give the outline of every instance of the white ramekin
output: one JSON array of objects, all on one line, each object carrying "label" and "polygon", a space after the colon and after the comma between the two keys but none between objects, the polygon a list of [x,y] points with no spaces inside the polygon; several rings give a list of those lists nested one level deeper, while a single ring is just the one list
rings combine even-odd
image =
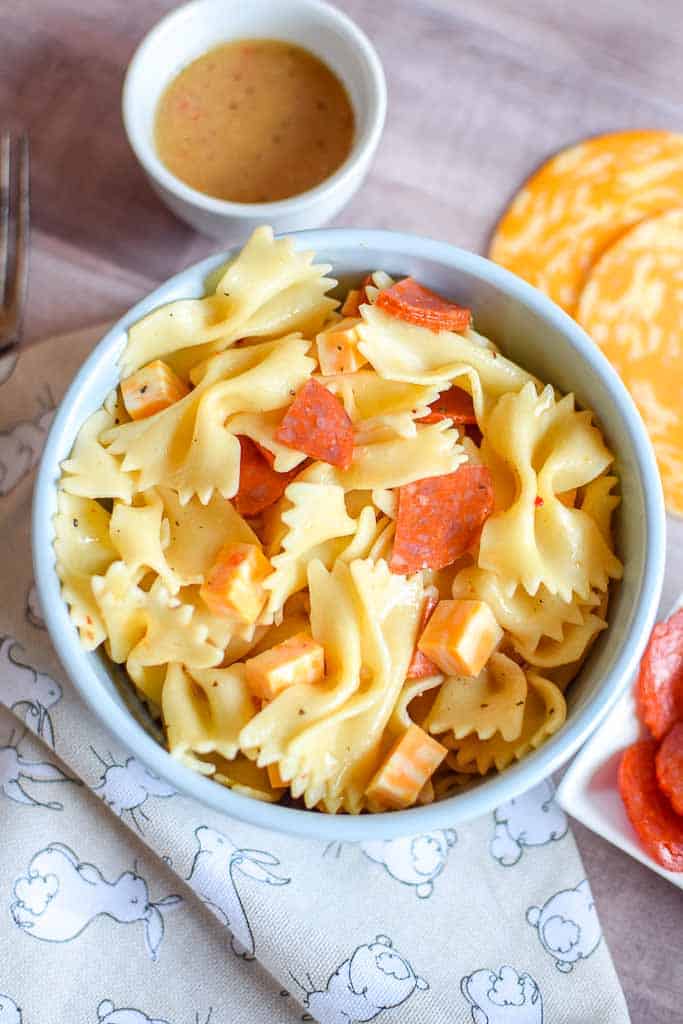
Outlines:
[{"label": "white ramekin", "polygon": [[[330,220],[349,200],[361,184],[380,139],[386,114],[386,86],[381,63],[369,39],[348,16],[322,0],[197,0],[193,0],[168,14],[143,39],[129,64],[123,87],[122,110],[125,129],[131,146],[156,193],[176,215],[200,231],[215,238],[241,240],[261,223],[270,223],[276,232],[316,227]],[[214,46],[234,38],[259,38],[277,38],[301,45],[320,57],[342,80],[350,96],[356,119],[356,137],[350,155],[334,174],[313,189],[284,200],[260,204],[236,203],[214,198],[192,188],[173,175],[159,159],[154,142],[154,121],[158,101],[165,88],[183,67]]]},{"label": "white ramekin", "polygon": [[119,361],[130,325],[162,303],[205,294],[207,278],[236,253],[222,253],[184,270],[137,304],[103,338],[86,360],[62,401],[51,426],[42,457],[34,495],[32,535],[36,583],[50,636],[62,663],[85,701],[122,745],[177,789],[220,812],[260,826],[323,840],[357,841],[407,835],[450,826],[481,816],[540,782],[561,767],[603,720],[631,680],[652,628],[662,585],[665,549],[665,521],[662,491],[654,455],[642,421],[620,378],[602,353],[574,321],[545,296],[503,268],[483,258],[441,242],[400,233],[354,229],[324,229],[295,235],[296,248],[315,251],[319,261],[332,263],[334,276],[357,282],[371,269],[380,268],[395,276],[410,275],[472,309],[478,329],[494,338],[508,355],[543,380],[577,396],[580,405],[594,410],[615,455],[623,502],[616,515],[616,542],[625,567],[623,580],[613,588],[608,615],[610,627],[598,639],[580,673],[567,692],[568,721],[545,744],[502,773],[485,777],[473,788],[433,804],[390,813],[357,816],[331,815],[252,800],[191,771],[160,746],[131,711],[130,687],[120,670],[97,652],[84,651],[61,595],[53,545],[60,463],[68,457],[80,426],[119,382]]}]

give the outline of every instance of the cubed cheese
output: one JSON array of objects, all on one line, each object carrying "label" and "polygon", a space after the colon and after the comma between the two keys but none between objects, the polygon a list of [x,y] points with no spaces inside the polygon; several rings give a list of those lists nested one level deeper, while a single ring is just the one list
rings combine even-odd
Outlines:
[{"label": "cubed cheese", "polygon": [[266,700],[272,700],[284,689],[296,683],[307,684],[315,684],[323,678],[325,670],[324,648],[313,640],[307,633],[301,632],[259,654],[245,662],[247,684],[254,695]]},{"label": "cubed cheese", "polygon": [[486,602],[475,600],[449,600],[439,602],[418,642],[418,648],[447,675],[477,676],[502,638],[502,631]]},{"label": "cubed cheese", "polygon": [[358,319],[351,317],[343,320],[336,324],[328,330],[317,334],[317,340],[318,358],[322,375],[327,376],[354,372],[367,362],[357,348],[359,338],[357,331]]},{"label": "cubed cheese", "polygon": [[282,779],[277,762],[267,765],[267,773],[270,784],[273,789],[285,789],[290,785]]},{"label": "cubed cheese", "polygon": [[256,544],[242,543],[229,543],[223,547],[200,590],[200,595],[213,614],[250,624],[256,621],[268,596],[262,583],[272,570],[271,564]]},{"label": "cubed cheese", "polygon": [[160,360],[156,360],[143,367],[121,382],[121,390],[124,406],[133,420],[137,420],[149,417],[167,408],[184,397],[189,393],[189,388],[173,371],[167,364]]},{"label": "cubed cheese", "polygon": [[366,794],[371,803],[387,809],[403,809],[415,804],[428,781],[447,754],[448,750],[417,725],[412,724],[393,746],[369,785]]},{"label": "cubed cheese", "polygon": [[360,289],[350,289],[347,295],[344,303],[340,311],[344,317],[354,317],[358,316],[360,304],[365,301],[364,291]]}]

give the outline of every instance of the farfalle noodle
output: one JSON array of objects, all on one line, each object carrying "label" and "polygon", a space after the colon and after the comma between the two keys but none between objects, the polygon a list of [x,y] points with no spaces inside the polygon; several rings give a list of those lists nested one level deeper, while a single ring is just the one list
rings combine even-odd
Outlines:
[{"label": "farfalle noodle", "polygon": [[163,550],[168,547],[169,539],[168,521],[164,519],[164,508],[161,497],[152,489],[139,493],[139,499],[130,505],[115,500],[109,524],[110,537],[119,559],[123,560],[133,572],[143,567],[157,574],[171,593],[176,593],[182,583],[169,566]]},{"label": "farfalle noodle", "polygon": [[528,672],[527,677],[528,687],[521,732],[514,740],[506,740],[499,734],[484,740],[475,735],[470,735],[463,739],[453,741],[454,753],[449,756],[449,763],[456,771],[463,772],[475,771],[484,775],[493,768],[501,772],[515,760],[519,760],[531,750],[537,748],[560,728],[566,719],[566,703],[560,690],[552,681]]},{"label": "farfalle noodle", "polygon": [[108,429],[101,437],[112,453],[124,456],[122,467],[126,471],[139,470],[141,489],[161,484],[177,491],[183,504],[196,494],[205,505],[216,489],[224,498],[232,498],[238,490],[240,449],[237,437],[224,425],[229,416],[239,411],[263,412],[284,406],[290,397],[308,378],[316,363],[306,355],[310,343],[295,336],[276,343],[267,343],[222,354],[218,357],[224,364],[220,372],[233,375],[213,381],[210,373],[182,400],[150,417]]},{"label": "farfalle noodle", "polygon": [[296,252],[290,238],[274,240],[271,228],[257,229],[238,255],[226,268],[211,293],[203,298],[182,300],[160,307],[131,327],[122,365],[124,375],[155,359],[189,347],[201,346],[202,352],[193,358],[196,364],[206,353],[206,345],[220,351],[242,337],[281,336],[296,329],[307,329],[312,335],[336,304],[324,294],[336,283],[324,276],[330,268],[326,264],[317,267],[312,264],[313,252]]},{"label": "farfalle noodle", "polygon": [[214,495],[204,506],[196,497],[181,505],[177,492],[169,488],[161,487],[157,489],[163,502],[168,530],[168,544],[164,551],[167,563],[182,585],[202,583],[222,547],[229,542],[248,543],[259,543],[255,533],[230,502],[225,501],[220,495]]},{"label": "farfalle noodle", "polygon": [[230,761],[239,751],[239,732],[254,714],[255,706],[244,678],[244,668],[240,665],[224,669],[219,668],[188,671],[180,663],[170,663],[161,693],[161,705],[166,725],[169,750],[173,756],[183,760],[196,770],[207,775],[213,774],[215,767],[204,757],[215,752]]},{"label": "farfalle noodle", "polygon": [[521,391],[501,396],[486,421],[482,448],[484,461],[489,447],[512,468],[516,479],[516,497],[507,509],[495,512],[484,525],[479,550],[479,565],[523,586],[533,596],[541,585],[570,602],[574,593],[586,601],[593,587],[605,591],[611,578],[621,578],[622,567],[591,516],[581,509],[567,507],[557,496],[571,489],[584,486],[604,472],[613,459],[596,427],[592,426],[590,412],[575,412],[573,396],[566,396],[557,403],[550,385],[538,396],[532,383],[527,383]]},{"label": "farfalle noodle", "polygon": [[492,655],[488,663],[477,677],[446,677],[427,719],[427,727],[430,732],[437,734],[449,732],[456,741],[473,734],[482,740],[489,740],[498,732],[505,742],[518,740],[521,734],[527,693],[527,680],[520,666],[500,652]]},{"label": "farfalle noodle", "polygon": [[134,474],[123,470],[123,460],[102,445],[101,436],[107,430],[115,427],[115,416],[104,407],[93,413],[81,428],[69,458],[61,464],[62,476],[60,483],[62,488],[73,495],[101,499],[120,499],[129,503],[133,494],[139,487]]},{"label": "farfalle noodle", "polygon": [[472,566],[461,570],[453,582],[453,597],[465,599],[479,599],[485,601],[493,611],[497,621],[507,632],[516,651],[529,663],[547,668],[571,663],[578,659],[596,637],[608,625],[600,613],[601,595],[592,591],[585,603],[577,600],[565,601],[558,594],[553,595],[542,584],[534,595],[530,595],[523,586],[507,580],[488,570]]},{"label": "farfalle noodle", "polygon": [[94,576],[106,571],[117,556],[109,535],[110,514],[93,499],[76,496],[61,490],[58,495],[58,511],[54,519],[55,533],[54,547],[57,568],[62,584],[62,594],[69,607],[71,619],[78,630],[82,644],[89,650],[94,649],[105,640],[107,632],[90,585]]}]

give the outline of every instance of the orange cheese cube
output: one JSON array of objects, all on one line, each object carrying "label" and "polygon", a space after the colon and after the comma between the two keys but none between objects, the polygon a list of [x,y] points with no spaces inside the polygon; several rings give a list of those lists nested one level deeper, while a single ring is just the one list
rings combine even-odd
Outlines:
[{"label": "orange cheese cube", "polygon": [[347,318],[336,324],[328,330],[317,334],[317,340],[318,358],[322,375],[327,376],[354,372],[367,362],[357,348],[359,337],[357,331],[358,320],[354,318]]},{"label": "orange cheese cube", "polygon": [[364,289],[350,289],[342,306],[341,312],[344,317],[354,317],[358,316],[360,304],[365,301]]},{"label": "orange cheese cube", "polygon": [[372,802],[389,809],[403,809],[415,804],[427,782],[448,753],[447,749],[430,736],[417,725],[412,724],[393,746],[366,790],[366,795]]},{"label": "orange cheese cube", "polygon": [[267,765],[267,773],[270,784],[273,789],[285,789],[289,787],[289,784],[282,779],[277,762]]},{"label": "orange cheese cube", "polygon": [[121,382],[121,390],[124,406],[133,420],[138,420],[149,417],[167,408],[184,397],[189,393],[189,388],[173,371],[168,365],[161,360],[157,359],[143,367]]},{"label": "orange cheese cube", "polygon": [[294,684],[315,684],[323,678],[325,670],[324,648],[304,632],[301,632],[249,659],[245,663],[246,681],[253,695],[262,699],[272,700],[284,689]]},{"label": "orange cheese cube", "polygon": [[223,547],[200,589],[200,596],[213,614],[222,617],[234,619],[242,623],[254,624],[260,613],[268,596],[262,583],[272,570],[271,564],[256,544],[242,543],[229,543]]},{"label": "orange cheese cube", "polygon": [[502,638],[503,633],[488,605],[481,600],[454,600],[440,601],[433,613],[418,642],[418,648],[447,675],[477,676],[484,666]]}]

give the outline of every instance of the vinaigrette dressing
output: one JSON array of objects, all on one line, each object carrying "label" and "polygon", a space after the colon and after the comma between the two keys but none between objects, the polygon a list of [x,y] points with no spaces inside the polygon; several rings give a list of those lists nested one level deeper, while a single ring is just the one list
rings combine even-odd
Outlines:
[{"label": "vinaigrette dressing", "polygon": [[313,54],[298,46],[278,40],[257,39],[228,42],[212,49],[183,69],[163,93],[156,113],[155,138],[159,158],[176,177],[197,190],[217,198],[244,203],[274,202],[307,191],[328,178],[346,160],[354,140],[354,115],[346,89],[334,72]]}]

